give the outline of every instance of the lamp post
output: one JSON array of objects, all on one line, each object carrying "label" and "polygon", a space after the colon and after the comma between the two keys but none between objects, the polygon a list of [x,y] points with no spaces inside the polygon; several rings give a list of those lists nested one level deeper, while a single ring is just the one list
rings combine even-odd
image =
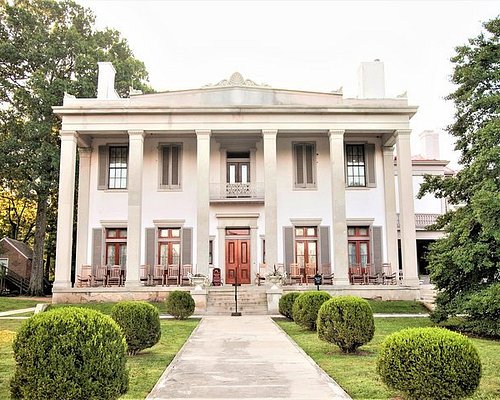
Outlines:
[{"label": "lamp post", "polygon": [[238,275],[239,269],[237,266],[236,271],[235,282],[233,285],[235,289],[234,291],[235,301],[235,312],[233,312],[232,311],[231,316],[241,316],[241,312],[238,312],[238,306],[237,287],[239,286],[238,279]]}]

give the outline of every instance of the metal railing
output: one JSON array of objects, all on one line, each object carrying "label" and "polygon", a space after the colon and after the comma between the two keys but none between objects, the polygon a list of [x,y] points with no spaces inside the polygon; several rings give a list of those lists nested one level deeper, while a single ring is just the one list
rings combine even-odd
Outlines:
[{"label": "metal railing", "polygon": [[241,199],[264,200],[264,183],[214,183],[210,185],[210,200],[230,200]]}]

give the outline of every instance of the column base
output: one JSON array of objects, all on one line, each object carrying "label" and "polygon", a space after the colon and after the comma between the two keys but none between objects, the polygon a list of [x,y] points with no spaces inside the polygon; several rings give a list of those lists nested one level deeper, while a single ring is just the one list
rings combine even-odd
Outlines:
[{"label": "column base", "polygon": [[402,281],[402,285],[407,286],[419,286],[420,282],[419,278],[417,277],[413,277],[415,278],[411,278],[403,279]]},{"label": "column base", "polygon": [[134,288],[141,287],[144,286],[140,283],[142,282],[136,281],[126,280],[125,283],[124,287],[129,288]]},{"label": "column base", "polygon": [[276,314],[279,313],[279,301],[282,296],[283,292],[284,291],[280,288],[276,287],[277,288],[272,288],[266,291],[267,299],[267,303],[268,313],[272,314]]},{"label": "column base", "polygon": [[190,293],[195,303],[195,314],[204,314],[207,310],[208,294],[208,290],[204,289],[200,289],[202,290],[191,290]]},{"label": "column base", "polygon": [[334,277],[333,281],[334,285],[342,285],[349,286],[350,284],[350,282],[348,278],[336,278]]},{"label": "column base", "polygon": [[72,287],[72,285],[71,281],[64,281],[58,280],[60,281],[54,281],[52,289],[53,291],[57,291],[59,289],[67,289]]}]

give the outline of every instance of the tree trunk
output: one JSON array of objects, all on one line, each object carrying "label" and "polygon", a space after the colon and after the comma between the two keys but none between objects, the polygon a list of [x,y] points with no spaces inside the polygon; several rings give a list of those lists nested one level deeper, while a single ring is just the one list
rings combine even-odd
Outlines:
[{"label": "tree trunk", "polygon": [[40,196],[37,202],[36,225],[35,227],[34,244],[32,266],[31,276],[28,293],[33,296],[39,296],[43,295],[44,260],[43,261],[44,249],[44,245],[47,222],[47,198],[44,196]]}]

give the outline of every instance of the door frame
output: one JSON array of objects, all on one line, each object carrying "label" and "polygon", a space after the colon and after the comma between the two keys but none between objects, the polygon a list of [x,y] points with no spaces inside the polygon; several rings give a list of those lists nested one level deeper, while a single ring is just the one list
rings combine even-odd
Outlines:
[{"label": "door frame", "polygon": [[[228,249],[228,241],[234,241],[237,245],[237,249],[239,260],[237,261],[241,261],[241,256],[240,249],[241,251],[240,242],[248,242],[248,251],[249,255],[248,260],[249,270],[248,268],[249,276],[249,281],[245,283],[238,281],[238,283],[243,284],[251,284],[252,280],[251,255],[252,257],[251,250],[251,240],[250,235],[234,236],[230,235],[226,235],[225,240],[225,245],[226,249],[225,253],[225,257],[224,259],[226,264],[228,253],[227,255]],[[228,279],[227,274],[228,272],[225,263],[224,268],[226,274],[225,278],[226,284]],[[236,269],[237,275],[242,275],[237,273],[239,268],[237,265]]]},{"label": "door frame", "polygon": [[250,213],[216,213],[216,217],[218,222],[217,231],[218,250],[217,251],[217,265],[213,265],[221,268],[221,274],[225,280],[226,275],[225,260],[225,248],[226,244],[225,239],[225,233],[227,228],[245,227],[250,228],[250,284],[254,284],[254,278],[258,270],[257,256],[258,254],[257,248],[258,242],[258,221],[260,217],[260,213]]}]

